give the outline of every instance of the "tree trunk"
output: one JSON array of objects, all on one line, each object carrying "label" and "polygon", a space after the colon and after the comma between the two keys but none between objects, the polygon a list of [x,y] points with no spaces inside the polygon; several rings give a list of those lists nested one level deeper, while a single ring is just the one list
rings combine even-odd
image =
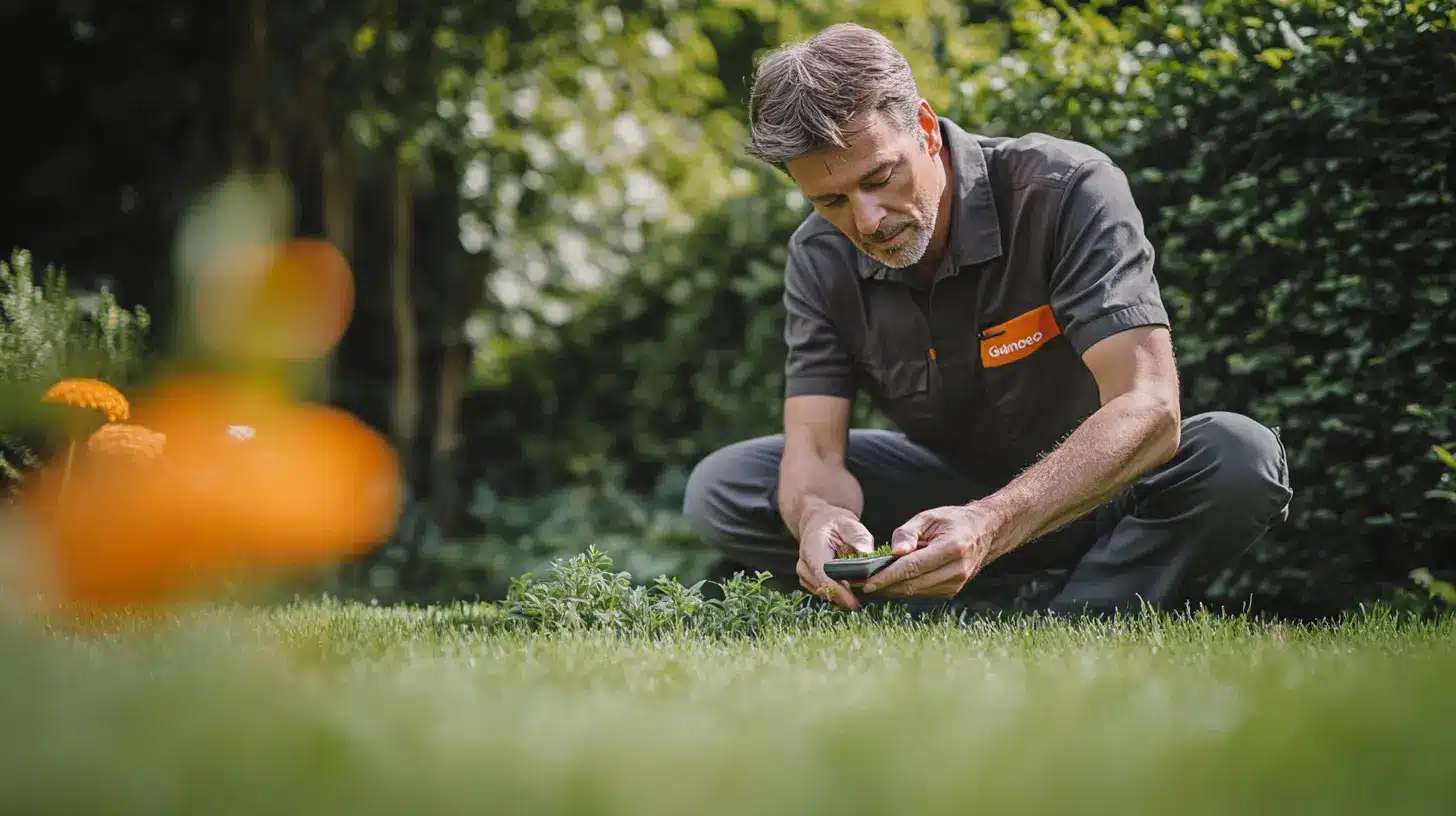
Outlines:
[{"label": "tree trunk", "polygon": [[266,0],[251,0],[252,17],[253,91],[254,96],[252,129],[258,150],[261,154],[258,164],[264,173],[270,176],[283,172],[286,165],[285,137],[274,116],[270,115],[273,107],[270,91],[273,87],[271,76],[271,56],[269,52],[269,20]]},{"label": "tree trunk", "polygon": [[441,356],[438,389],[438,408],[434,441],[431,453],[431,504],[435,521],[444,536],[454,536],[459,532],[464,491],[458,480],[457,456],[462,440],[460,417],[472,349],[453,325],[447,330]]},{"label": "tree trunk", "polygon": [[357,171],[347,147],[339,147],[332,143],[326,143],[322,146],[320,158],[321,164],[323,219],[325,236],[351,264],[355,261],[354,254]]},{"label": "tree trunk", "polygon": [[284,165],[284,135],[270,117],[271,100],[268,95],[270,66],[268,8],[265,0],[246,0],[241,39],[234,53],[231,69],[233,109],[232,136],[230,147],[231,166],[235,172],[270,173],[281,170]]},{"label": "tree trunk", "polygon": [[484,283],[489,262],[484,255],[467,258],[450,300],[452,308],[442,332],[442,348],[437,396],[437,411],[434,439],[431,451],[431,497],[432,513],[444,536],[457,535],[464,519],[465,490],[460,481],[459,454],[463,441],[461,422],[463,403],[469,380],[473,349],[465,331],[465,324],[478,305],[484,291]]},{"label": "tree trunk", "polygon": [[409,167],[400,148],[396,147],[393,169],[392,212],[393,236],[393,252],[390,269],[390,288],[395,336],[396,360],[394,390],[391,406],[391,431],[400,456],[407,463],[413,460],[420,413],[418,331],[410,287],[413,226],[413,201]]},{"label": "tree trunk", "polygon": [[[346,139],[341,146],[328,131],[326,125],[318,133],[324,235],[327,240],[334,245],[352,267],[356,263],[355,249],[357,170]],[[319,387],[321,401],[329,402],[332,398],[336,373],[336,352],[331,351],[322,362]],[[358,296],[356,291],[355,300],[357,305]]]},{"label": "tree trunk", "polygon": [[229,125],[229,166],[234,173],[252,170],[252,123],[254,119],[255,96],[253,75],[254,50],[257,34],[255,30],[255,10],[253,0],[247,0],[245,9],[242,2],[232,8],[237,9],[238,34],[234,44],[229,72],[231,87],[231,113]]}]

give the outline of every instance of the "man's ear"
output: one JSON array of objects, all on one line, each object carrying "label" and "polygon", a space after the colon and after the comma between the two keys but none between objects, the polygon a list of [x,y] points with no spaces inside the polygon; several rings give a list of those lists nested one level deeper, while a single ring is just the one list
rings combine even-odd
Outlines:
[{"label": "man's ear", "polygon": [[938,119],[928,100],[921,99],[918,108],[918,122],[923,144],[931,157],[937,157],[943,145]]}]

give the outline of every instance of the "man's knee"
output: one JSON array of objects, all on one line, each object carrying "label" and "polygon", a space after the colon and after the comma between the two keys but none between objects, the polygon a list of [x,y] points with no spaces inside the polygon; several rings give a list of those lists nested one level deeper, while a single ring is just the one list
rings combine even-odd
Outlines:
[{"label": "man's knee", "polygon": [[733,445],[714,451],[697,463],[690,473],[685,485],[683,499],[683,515],[699,533],[707,533],[712,526],[715,515],[714,507],[720,502],[721,486],[732,469],[734,456]]},{"label": "man's knee", "polygon": [[1200,497],[1224,508],[1235,518],[1246,519],[1257,524],[1264,524],[1286,514],[1292,496],[1285,451],[1277,432],[1244,415],[1228,412],[1210,412],[1191,417],[1184,423],[1182,453],[1191,472],[1197,474]]},{"label": "man's knee", "polygon": [[741,533],[745,520],[777,509],[772,504],[777,482],[778,461],[781,457],[782,442],[776,437],[761,437],[734,443],[714,451],[697,463],[687,478],[683,499],[683,515],[697,532],[710,538],[720,538]]}]

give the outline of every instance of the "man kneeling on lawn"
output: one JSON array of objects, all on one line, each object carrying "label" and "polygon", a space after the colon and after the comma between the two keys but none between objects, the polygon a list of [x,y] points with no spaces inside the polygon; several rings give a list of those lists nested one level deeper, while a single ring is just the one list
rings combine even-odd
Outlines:
[{"label": "man kneeling on lawn", "polygon": [[[1077,612],[1181,605],[1189,578],[1215,569],[1257,540],[1291,500],[1284,449],[1275,431],[1239,414],[1216,412],[1182,418],[1169,323],[1154,273],[1154,255],[1124,173],[1102,153],[1086,145],[1040,135],[994,139],[968,133],[922,100],[907,61],[882,34],[853,25],[838,25],[766,57],[758,68],[750,103],[753,154],[790,175],[815,209],[790,238],[785,284],[787,359],[783,433],[729,445],[698,464],[688,483],[684,512],[734,562],[786,576],[793,569],[805,590],[852,610],[860,607],[855,587],[829,580],[822,566],[837,553],[866,553],[888,538],[899,559],[857,590],[878,597],[953,599],[977,574],[1067,573],[1050,609]],[[852,398],[862,389],[899,430],[849,429]]]}]

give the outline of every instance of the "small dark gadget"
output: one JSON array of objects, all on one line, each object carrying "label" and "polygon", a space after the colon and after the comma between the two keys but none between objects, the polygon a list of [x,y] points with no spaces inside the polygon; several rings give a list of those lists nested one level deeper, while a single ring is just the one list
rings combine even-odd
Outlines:
[{"label": "small dark gadget", "polygon": [[832,580],[859,581],[866,580],[891,564],[898,556],[888,555],[882,556],[840,559],[833,559],[824,563],[824,573]]}]

